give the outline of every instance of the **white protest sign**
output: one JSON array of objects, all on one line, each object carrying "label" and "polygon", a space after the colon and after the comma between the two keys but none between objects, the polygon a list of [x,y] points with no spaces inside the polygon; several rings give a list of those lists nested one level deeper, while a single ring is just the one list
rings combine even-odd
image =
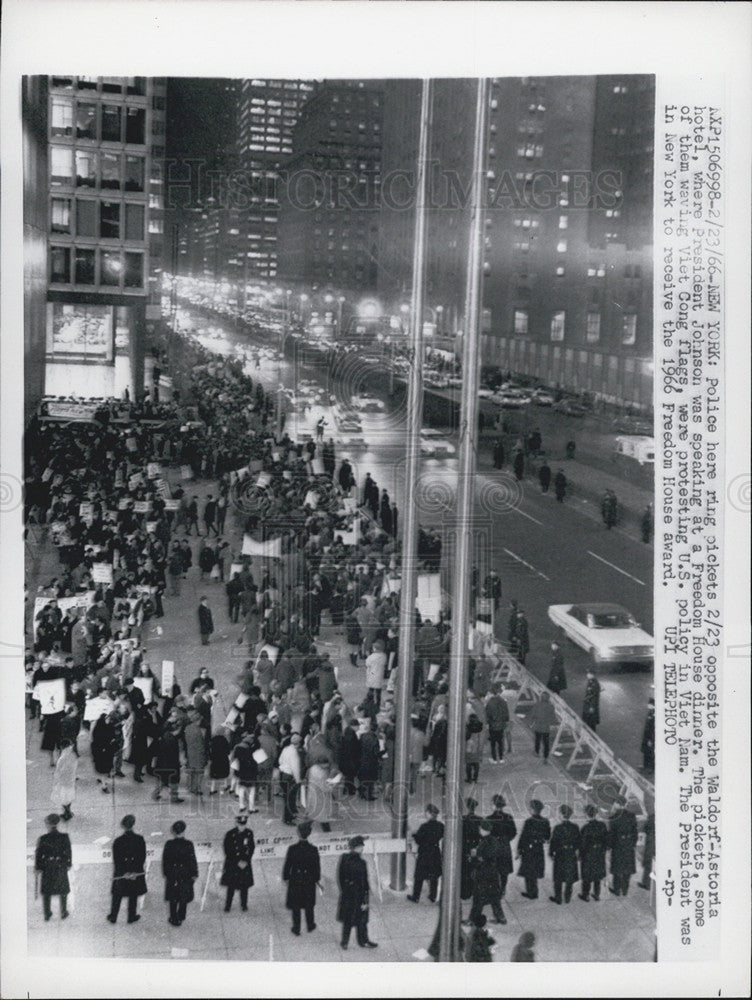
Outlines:
[{"label": "white protest sign", "polygon": [[94,583],[109,585],[113,584],[113,568],[111,564],[105,563],[93,563],[91,572],[92,574],[92,579]]},{"label": "white protest sign", "polygon": [[165,510],[167,511],[176,512],[179,508],[179,501],[175,499],[165,499]]},{"label": "white protest sign", "polygon": [[188,480],[192,479],[193,475],[192,468],[184,464],[181,468],[181,478],[184,480]]},{"label": "white protest sign", "polygon": [[439,620],[441,609],[441,590],[439,574],[419,574],[417,578],[417,588],[416,605],[423,619],[428,618],[435,622]]},{"label": "white protest sign", "polygon": [[147,464],[147,477],[150,479],[155,479],[159,477],[161,473],[161,468],[159,463],[151,462]]},{"label": "white protest sign", "polygon": [[63,678],[50,680],[39,680],[35,687],[35,700],[40,701],[40,707],[41,715],[49,715],[62,712],[65,706],[65,682]]},{"label": "white protest sign", "polygon": [[309,490],[306,495],[304,501],[304,505],[309,506],[314,509],[318,506],[319,499],[319,495],[316,491]]},{"label": "white protest sign", "polygon": [[133,509],[135,513],[141,514],[145,514],[151,511],[151,501],[135,501]]},{"label": "white protest sign", "polygon": [[161,692],[166,697],[171,697],[175,679],[174,661],[166,660],[162,660]]},{"label": "white protest sign", "polygon": [[314,458],[311,462],[312,471],[314,475],[325,475],[325,470],[323,460],[318,458]]},{"label": "white protest sign", "polygon": [[133,679],[134,686],[142,691],[144,698],[144,702],[147,706],[153,701],[153,678],[148,676],[142,676],[136,675]]}]

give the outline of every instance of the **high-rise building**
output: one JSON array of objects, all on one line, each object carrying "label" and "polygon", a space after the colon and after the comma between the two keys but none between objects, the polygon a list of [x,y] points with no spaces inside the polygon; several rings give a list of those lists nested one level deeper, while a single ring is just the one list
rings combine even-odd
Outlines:
[{"label": "high-rise building", "polygon": [[147,324],[159,310],[163,232],[163,163],[165,155],[165,78],[88,77],[49,76],[48,107],[49,170],[45,188],[49,201],[48,273],[47,278],[45,392],[52,395],[109,396],[141,391]]},{"label": "high-rise building", "polygon": [[46,76],[25,76],[22,82],[23,203],[24,249],[24,415],[26,424],[38,405],[44,393],[46,342],[47,246],[49,224],[48,171],[48,103],[47,80]]},{"label": "high-rise building", "polygon": [[283,279],[309,287],[336,288],[353,292],[372,291],[376,285],[378,242],[378,209],[381,169],[383,82],[338,80],[319,83],[313,97],[306,103],[294,132],[292,157],[285,164],[280,190],[279,272]]},{"label": "high-rise building", "polygon": [[[654,80],[648,76],[493,79],[489,92],[482,345],[483,362],[574,391],[589,391],[608,400],[648,407],[652,404],[652,158]],[[438,333],[451,336],[462,332],[476,81],[442,79],[434,83],[425,301]],[[411,252],[420,87],[413,81],[389,81],[385,90],[379,289],[386,307],[396,312],[413,284]]]}]

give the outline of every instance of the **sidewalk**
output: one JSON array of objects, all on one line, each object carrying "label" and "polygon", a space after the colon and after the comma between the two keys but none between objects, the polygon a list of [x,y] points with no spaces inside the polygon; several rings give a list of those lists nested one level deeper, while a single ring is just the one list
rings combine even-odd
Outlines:
[{"label": "sidewalk", "polygon": [[[353,941],[348,952],[339,949],[339,926],[336,922],[336,855],[322,858],[324,896],[318,900],[315,933],[292,937],[281,878],[281,858],[254,861],[255,884],[249,895],[249,914],[222,912],[224,890],[218,884],[218,865],[213,865],[203,913],[200,908],[209,866],[203,862],[187,921],[180,929],[169,926],[158,862],[150,870],[142,921],[129,927],[123,916],[115,928],[106,922],[111,872],[109,864],[81,864],[75,874],[72,918],[61,923],[53,906],[53,920],[44,923],[40,901],[33,900],[34,872],[28,871],[29,951],[32,955],[100,956],[277,961],[412,961],[431,942],[439,909],[424,899],[418,907],[405,899],[412,884],[413,856],[408,862],[408,887],[401,893],[389,888],[389,855],[381,855],[379,862],[369,861],[371,888],[370,936],[380,944],[375,951],[360,950]],[[490,926],[498,945],[494,959],[506,962],[522,930],[535,931],[537,961],[653,961],[654,921],[647,892],[635,886],[626,899],[613,897],[604,889],[601,901],[557,906],[549,902],[550,876],[541,885],[541,898],[535,902],[521,898],[522,880],[512,875],[504,902],[507,926]],[[213,842],[221,855],[221,838],[232,825],[237,805],[227,796],[195,798],[182,791],[186,803],[153,802],[150,783],[134,784],[130,765],[107,796],[97,786],[88,749],[88,734],[79,738],[81,757],[73,821],[61,825],[76,846],[105,847],[120,833],[119,820],[130,811],[137,816],[137,828],[159,852],[176,817],[186,820],[188,837],[198,843]],[[228,623],[223,585],[201,580],[194,564],[179,599],[165,594],[165,618],[146,627],[143,643],[156,674],[163,658],[174,660],[177,678],[185,691],[201,666],[207,666],[219,689],[214,724],[223,721],[237,691],[234,681],[246,657],[245,646],[236,645],[241,626]],[[479,802],[479,814],[490,813],[492,794],[504,793],[519,830],[527,814],[526,801],[536,796],[548,805],[547,814],[554,820],[560,803],[573,805],[575,822],[583,823],[584,792],[553,763],[535,758],[528,726],[513,720],[513,752],[501,766],[485,761],[472,794]],[[37,721],[27,722],[28,847],[44,830],[53,773],[40,749]],[[328,835],[315,826],[312,843],[355,834],[389,835],[392,820],[383,802],[344,801]],[[330,652],[344,698],[353,706],[365,695],[364,670],[351,665],[344,636],[325,621],[317,644]],[[30,538],[27,569],[30,592],[56,573],[57,555],[51,543]],[[255,837],[288,837],[278,797],[251,819]],[[411,799],[408,827],[413,832],[422,821],[425,803],[432,801],[442,807],[440,782],[427,778]],[[209,646],[200,646],[196,616],[199,598],[207,593],[217,629]],[[225,537],[236,547],[241,535],[230,514]],[[202,499],[215,485],[203,481],[189,485]]]}]

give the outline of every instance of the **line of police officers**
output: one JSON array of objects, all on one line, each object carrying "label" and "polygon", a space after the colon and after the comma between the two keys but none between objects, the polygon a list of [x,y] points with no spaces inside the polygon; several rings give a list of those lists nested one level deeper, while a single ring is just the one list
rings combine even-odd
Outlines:
[{"label": "line of police officers", "polygon": [[[305,820],[297,826],[299,841],[288,848],[281,877],[287,883],[286,904],[292,915],[291,932],[297,936],[301,930],[301,914],[305,914],[307,931],[316,930],[315,916],[316,890],[321,884],[320,850],[308,842],[313,823]],[[122,900],[127,899],[127,921],[132,924],[139,920],[138,899],[146,893],[146,843],[144,837],[133,830],[137,819],[127,814],[120,822],[124,832],[113,841],[113,869],[110,910],[106,918],[112,925],[117,922]],[[340,894],[336,919],[342,923],[341,948],[347,948],[351,931],[355,927],[358,944],[366,948],[378,947],[368,936],[369,885],[367,866],[362,856],[365,840],[356,835],[348,841],[349,853],[340,858],[337,877]],[[68,918],[67,902],[70,891],[69,871],[73,863],[70,837],[57,829],[60,819],[56,813],[46,817],[47,832],[38,839],[35,856],[35,877],[42,896],[45,921],[51,918],[51,898],[59,895],[61,919]],[[181,819],[171,826],[173,837],[163,845],[162,872],[165,882],[165,899],[169,905],[168,923],[179,927],[186,918],[187,906],[194,898],[194,884],[199,875],[194,843],[185,838],[186,825]],[[255,849],[254,834],[247,826],[248,816],[243,812],[236,817],[236,826],[226,833],[223,841],[224,861],[221,883],[226,889],[224,912],[230,911],[235,892],[239,893],[242,911],[248,910],[248,890],[254,883],[252,860]]]}]

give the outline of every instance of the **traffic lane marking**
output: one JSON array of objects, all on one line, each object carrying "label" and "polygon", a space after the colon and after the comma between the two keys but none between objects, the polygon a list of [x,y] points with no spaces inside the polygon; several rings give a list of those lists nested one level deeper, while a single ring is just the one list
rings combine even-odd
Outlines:
[{"label": "traffic lane marking", "polygon": [[504,547],[503,551],[539,576],[544,579],[550,582],[550,578],[526,561],[521,557],[510,550]]},{"label": "traffic lane marking", "polygon": [[646,586],[645,582],[641,580],[624,570],[600,556],[590,550],[587,550],[589,555],[612,568],[621,574],[631,579],[641,586]]},{"label": "traffic lane marking", "polygon": [[531,515],[527,513],[520,508],[515,506],[511,508],[514,512],[519,514],[527,518],[542,527],[546,526],[541,522]]}]

